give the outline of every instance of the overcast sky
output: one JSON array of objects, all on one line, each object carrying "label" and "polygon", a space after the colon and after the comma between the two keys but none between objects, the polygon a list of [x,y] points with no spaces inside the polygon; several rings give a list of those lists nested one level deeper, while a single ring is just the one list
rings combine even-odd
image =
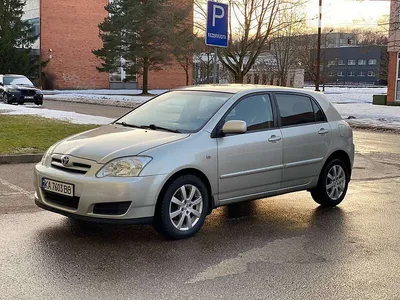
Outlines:
[{"label": "overcast sky", "polygon": [[[369,1],[335,0],[323,0],[323,27],[337,27],[368,26],[376,26],[378,19],[383,15],[388,15],[390,10],[390,1]],[[317,26],[317,20],[311,20],[318,15],[318,0],[310,0],[307,9],[308,20],[310,26]],[[356,25],[352,21],[357,20]]]}]

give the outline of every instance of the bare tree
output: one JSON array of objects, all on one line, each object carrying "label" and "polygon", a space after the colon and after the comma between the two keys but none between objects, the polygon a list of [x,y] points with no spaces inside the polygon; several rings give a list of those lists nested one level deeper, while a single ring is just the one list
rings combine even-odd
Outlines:
[{"label": "bare tree", "polygon": [[[221,49],[218,53],[219,60],[232,75],[236,83],[243,83],[244,77],[251,69],[255,62],[274,32],[282,29],[286,24],[281,24],[277,18],[278,12],[282,9],[288,9],[288,4],[283,8],[283,3],[292,3],[292,1],[284,0],[229,0],[230,8],[229,37],[230,42],[228,48]],[[201,19],[196,26],[204,35],[204,21],[206,17],[205,0],[195,0],[196,13]],[[297,5],[299,1],[296,1],[294,5]]]},{"label": "bare tree", "polygon": [[271,53],[275,59],[275,65],[274,74],[278,79],[281,86],[286,86],[287,82],[286,82],[289,70],[298,64],[297,49],[297,36],[302,33],[306,25],[305,14],[303,13],[299,13],[299,9],[293,9],[293,7],[289,7],[288,9],[281,9],[277,14],[277,22],[281,24],[285,24],[281,30],[277,31],[272,34],[271,49]]}]

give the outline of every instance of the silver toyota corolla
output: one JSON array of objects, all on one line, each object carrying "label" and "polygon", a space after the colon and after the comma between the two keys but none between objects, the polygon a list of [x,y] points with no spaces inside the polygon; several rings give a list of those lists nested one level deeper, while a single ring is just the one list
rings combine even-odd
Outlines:
[{"label": "silver toyota corolla", "polygon": [[90,221],[112,223],[151,223],[161,233],[170,238],[179,239],[194,235],[202,226],[206,217],[214,208],[224,205],[304,190],[310,191],[313,199],[319,204],[325,206],[336,206],[344,199],[351,176],[354,154],[353,134],[351,129],[323,94],[304,90],[263,86],[235,85],[210,85],[184,88],[165,93],[140,106],[111,124],[67,138],[51,146],[35,169],[36,204],[42,208],[74,218]]}]

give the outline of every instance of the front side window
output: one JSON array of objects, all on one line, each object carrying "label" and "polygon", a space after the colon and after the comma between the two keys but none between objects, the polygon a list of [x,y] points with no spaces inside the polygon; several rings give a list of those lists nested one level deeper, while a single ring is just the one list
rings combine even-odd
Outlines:
[{"label": "front side window", "polygon": [[305,96],[290,94],[276,94],[276,97],[281,119],[282,126],[290,126],[311,123],[315,123],[314,111],[312,105],[311,99],[309,97]]},{"label": "front side window", "polygon": [[6,75],[3,79],[4,85],[18,85],[33,86],[33,83],[27,78],[23,76],[13,76],[7,77]]},{"label": "front side window", "polygon": [[201,129],[232,95],[228,93],[224,93],[197,91],[172,91],[159,96],[139,107],[117,121],[118,124],[122,124],[126,126],[139,127],[149,127],[154,128],[161,127],[165,129],[185,133],[194,133]]},{"label": "front side window", "polygon": [[225,122],[232,120],[238,120],[245,121],[247,125],[247,130],[248,132],[266,129],[274,127],[273,115],[271,101],[269,95],[254,95],[249,97],[248,97],[238,103],[229,113],[225,118]]}]

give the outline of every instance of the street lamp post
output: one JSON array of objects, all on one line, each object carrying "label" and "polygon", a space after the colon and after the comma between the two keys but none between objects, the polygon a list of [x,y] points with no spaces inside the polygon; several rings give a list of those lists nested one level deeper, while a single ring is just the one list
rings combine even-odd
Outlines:
[{"label": "street lamp post", "polygon": [[317,55],[317,63],[316,78],[315,91],[320,91],[319,87],[320,83],[320,73],[321,53],[321,39],[322,19],[322,0],[319,0],[319,15],[318,32],[318,36]]},{"label": "street lamp post", "polygon": [[[324,43],[325,47],[324,47],[323,64],[323,76],[326,76],[326,74],[325,70],[327,61],[326,62],[327,45],[327,39],[328,35],[334,31],[334,29],[332,29],[327,33],[325,34],[324,39]],[[323,80],[323,92],[325,92],[325,80]]]}]

